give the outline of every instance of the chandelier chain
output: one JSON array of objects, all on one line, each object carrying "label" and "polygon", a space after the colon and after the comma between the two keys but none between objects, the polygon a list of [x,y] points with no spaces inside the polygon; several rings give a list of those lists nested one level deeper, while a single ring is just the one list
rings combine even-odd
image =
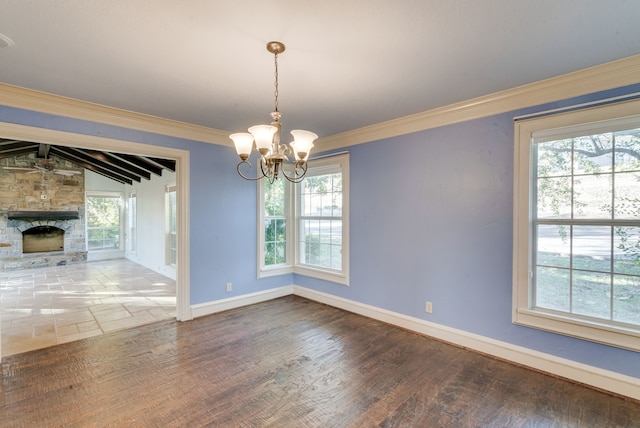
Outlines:
[{"label": "chandelier chain", "polygon": [[274,94],[275,100],[274,111],[276,112],[280,111],[278,109],[278,52],[274,52],[275,70],[275,74],[274,72],[275,78],[275,87]]}]

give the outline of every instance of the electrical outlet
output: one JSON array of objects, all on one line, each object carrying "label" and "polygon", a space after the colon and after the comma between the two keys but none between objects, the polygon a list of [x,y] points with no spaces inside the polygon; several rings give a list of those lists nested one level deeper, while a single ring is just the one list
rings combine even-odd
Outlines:
[{"label": "electrical outlet", "polygon": [[425,309],[427,313],[432,313],[432,302],[427,301],[426,304],[426,305]]},{"label": "electrical outlet", "polygon": [[226,292],[231,292],[232,290],[232,283],[230,282],[229,281],[226,285]]}]

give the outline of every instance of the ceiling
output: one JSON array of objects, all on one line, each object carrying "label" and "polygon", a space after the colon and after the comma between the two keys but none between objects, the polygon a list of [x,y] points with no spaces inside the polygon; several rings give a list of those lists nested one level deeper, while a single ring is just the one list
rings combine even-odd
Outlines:
[{"label": "ceiling", "polygon": [[161,176],[164,169],[175,173],[176,164],[174,160],[163,159],[154,157],[114,153],[94,150],[52,145],[25,141],[5,139],[0,138],[0,160],[34,154],[36,159],[49,159],[56,157],[74,163],[77,167],[86,169],[124,184],[131,184],[135,181],[140,182],[144,179],[149,180],[152,175]]},{"label": "ceiling", "polygon": [[270,39],[285,42],[287,51],[279,56],[279,104],[285,131],[294,128],[311,130],[324,137],[508,89],[640,53],[640,1],[634,0],[326,0],[320,1],[282,0],[126,0],[75,0],[53,1],[31,0],[0,0],[0,66],[0,82],[109,106],[232,132],[244,131],[250,125],[269,122],[273,103],[274,58],[264,48]]}]

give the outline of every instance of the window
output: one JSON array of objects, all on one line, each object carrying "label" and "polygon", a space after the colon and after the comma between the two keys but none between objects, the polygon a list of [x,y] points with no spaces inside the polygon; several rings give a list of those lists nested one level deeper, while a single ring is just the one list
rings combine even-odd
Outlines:
[{"label": "window", "polygon": [[167,264],[173,266],[177,265],[177,216],[176,193],[176,185],[168,185],[165,190],[166,212],[166,243],[165,241],[167,256]]},{"label": "window", "polygon": [[258,265],[259,277],[275,275],[293,272],[344,284],[348,283],[348,154],[334,156],[310,161],[305,179],[301,183],[293,184],[283,179],[270,183],[264,179],[259,181],[258,249]]},{"label": "window", "polygon": [[286,265],[288,259],[287,254],[287,220],[285,200],[285,193],[289,190],[287,180],[276,180],[272,183],[266,182],[264,192],[264,266],[271,266]]},{"label": "window", "polygon": [[120,250],[121,245],[120,236],[121,194],[87,194],[86,203],[87,225],[87,247],[88,251],[99,251]]},{"label": "window", "polygon": [[640,100],[524,121],[516,124],[516,153],[514,247],[514,322],[630,349],[640,350],[640,223]]},{"label": "window", "polygon": [[127,221],[129,233],[128,234],[128,251],[135,254],[137,246],[137,196],[135,192],[130,192],[128,200]]}]

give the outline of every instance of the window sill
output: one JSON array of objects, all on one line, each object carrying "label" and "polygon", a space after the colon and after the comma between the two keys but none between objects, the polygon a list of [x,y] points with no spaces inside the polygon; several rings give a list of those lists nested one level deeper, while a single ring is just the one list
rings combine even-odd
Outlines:
[{"label": "window sill", "polygon": [[540,310],[524,309],[519,309],[515,311],[513,323],[515,324],[561,334],[634,351],[640,352],[640,331],[621,326],[613,326],[589,320],[574,318]]},{"label": "window sill", "polygon": [[294,267],[293,272],[297,274],[314,278],[349,286],[349,279],[347,275],[343,273],[323,270],[311,268],[304,266],[298,265]]},{"label": "window sill", "polygon": [[282,266],[277,266],[259,269],[258,272],[258,279],[263,278],[289,274],[293,273],[293,269],[291,265],[280,265]]}]

